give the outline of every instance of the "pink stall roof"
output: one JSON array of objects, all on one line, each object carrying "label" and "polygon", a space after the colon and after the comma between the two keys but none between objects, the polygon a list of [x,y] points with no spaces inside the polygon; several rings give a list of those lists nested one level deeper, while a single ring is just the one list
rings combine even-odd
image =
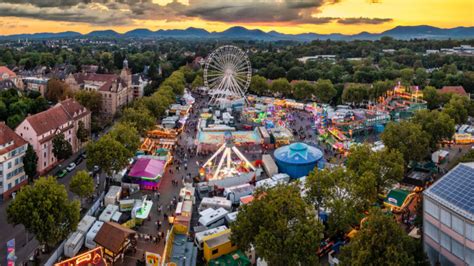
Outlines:
[{"label": "pink stall roof", "polygon": [[134,177],[139,177],[149,179],[157,179],[157,178],[162,176],[164,171],[166,161],[148,158],[139,158],[130,171],[128,175]]}]

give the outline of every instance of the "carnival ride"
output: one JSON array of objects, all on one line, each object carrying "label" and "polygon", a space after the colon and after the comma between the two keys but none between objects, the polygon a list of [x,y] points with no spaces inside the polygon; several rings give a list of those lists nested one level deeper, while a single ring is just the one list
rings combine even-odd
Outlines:
[{"label": "carnival ride", "polygon": [[210,104],[215,105],[228,105],[233,103],[231,102],[240,101],[245,102],[245,95],[250,84],[252,72],[249,59],[246,53],[236,46],[226,45],[218,48],[211,53],[207,58],[204,70],[204,85],[209,88],[212,96]]},{"label": "carnival ride", "polygon": [[[225,132],[225,142],[203,165],[201,169],[201,173],[206,175],[206,180],[218,180],[227,178],[235,176],[242,172],[256,171],[256,169],[235,146],[231,132]],[[219,160],[217,160],[219,156],[221,156]]]}]

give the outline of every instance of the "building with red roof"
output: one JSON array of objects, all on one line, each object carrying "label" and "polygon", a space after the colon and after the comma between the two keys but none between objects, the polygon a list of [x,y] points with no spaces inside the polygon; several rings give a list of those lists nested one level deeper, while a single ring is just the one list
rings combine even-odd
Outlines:
[{"label": "building with red roof", "polygon": [[0,176],[0,198],[7,199],[14,192],[20,189],[22,185],[26,185],[28,179],[25,174],[23,164],[23,158],[26,152],[28,143],[11,129],[3,122],[0,122],[0,165],[1,169]]},{"label": "building with red roof", "polygon": [[444,94],[449,93],[458,95],[462,96],[469,97],[469,95],[462,86],[443,86],[438,92],[442,94]]},{"label": "building with red roof", "polygon": [[121,75],[113,74],[79,73],[71,74],[65,79],[65,81],[73,91],[83,90],[99,92],[102,96],[102,104],[101,111],[106,114],[113,116],[119,109],[129,103],[133,100],[132,77],[130,69],[128,67],[128,63],[125,59],[123,68],[120,74]]},{"label": "building with red roof", "polygon": [[7,67],[5,66],[0,66],[0,81],[10,81],[14,83],[17,88],[21,87],[19,85],[20,80],[14,72]]},{"label": "building with red roof", "polygon": [[17,126],[15,132],[32,145],[38,157],[38,172],[42,173],[52,168],[58,163],[52,151],[53,150],[52,139],[58,134],[64,134],[66,140],[71,143],[73,152],[77,152],[81,146],[81,142],[77,137],[77,131],[81,121],[87,130],[90,130],[91,115],[89,110],[88,110],[73,99],[66,99],[47,110],[28,117]]}]

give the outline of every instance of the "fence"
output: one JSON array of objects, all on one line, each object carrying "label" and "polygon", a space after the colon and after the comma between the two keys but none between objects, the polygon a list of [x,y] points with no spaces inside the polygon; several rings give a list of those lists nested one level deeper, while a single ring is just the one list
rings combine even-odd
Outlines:
[{"label": "fence", "polygon": [[[65,239],[52,254],[49,258],[45,263],[44,265],[46,266],[50,266],[54,265],[59,258],[63,255],[65,243],[67,243]],[[86,213],[86,215],[94,216],[94,214],[101,205],[101,203],[105,196],[105,191],[103,191],[99,197],[90,208]]]}]

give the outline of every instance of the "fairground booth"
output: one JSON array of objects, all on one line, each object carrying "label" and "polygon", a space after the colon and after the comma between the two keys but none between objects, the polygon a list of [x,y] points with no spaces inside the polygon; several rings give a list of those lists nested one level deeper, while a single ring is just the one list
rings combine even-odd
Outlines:
[{"label": "fairground booth", "polygon": [[274,155],[276,163],[278,166],[280,173],[284,173],[288,174],[292,178],[299,178],[308,175],[315,167],[322,168],[324,167],[324,160],[323,153],[318,149],[312,146],[310,146],[304,143],[293,143],[293,144],[281,147],[274,151]]},{"label": "fairground booth", "polygon": [[[199,131],[197,134],[197,152],[214,152],[218,150],[225,142],[225,135],[227,131],[210,132],[206,131]],[[232,132],[233,140],[236,146],[245,146],[249,147],[262,144],[262,139],[257,129],[251,131],[236,131]]]},{"label": "fairground booth", "polygon": [[157,156],[142,156],[138,158],[128,174],[128,179],[133,183],[140,185],[140,189],[147,190],[155,190],[159,188],[161,179],[166,169],[166,167],[170,160],[164,160]]}]

